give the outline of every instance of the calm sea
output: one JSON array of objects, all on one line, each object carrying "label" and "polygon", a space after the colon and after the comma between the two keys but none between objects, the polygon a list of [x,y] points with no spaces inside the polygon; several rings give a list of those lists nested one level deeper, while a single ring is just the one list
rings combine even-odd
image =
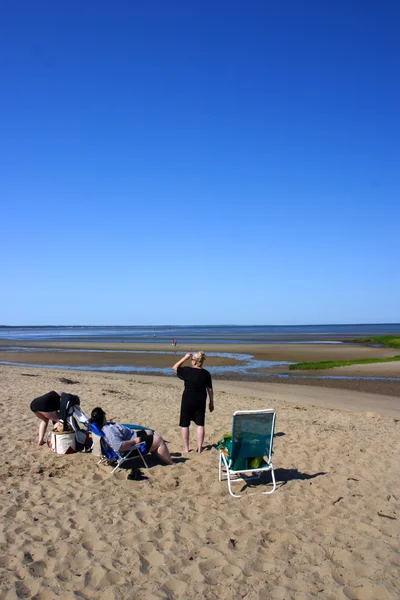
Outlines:
[{"label": "calm sea", "polygon": [[301,341],[325,341],[379,335],[400,334],[400,324],[356,324],[354,325],[314,325],[292,326],[231,326],[227,325],[213,326],[68,326],[9,327],[5,326],[0,327],[0,339],[27,341],[61,341],[140,342],[170,343],[175,340],[179,343],[253,343]]}]

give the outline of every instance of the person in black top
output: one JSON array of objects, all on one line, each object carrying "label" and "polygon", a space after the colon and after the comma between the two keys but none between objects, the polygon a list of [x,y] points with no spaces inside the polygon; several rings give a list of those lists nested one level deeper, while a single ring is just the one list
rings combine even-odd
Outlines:
[{"label": "person in black top", "polygon": [[[204,439],[205,412],[206,410],[207,392],[209,397],[209,409],[212,413],[214,408],[212,382],[211,375],[207,370],[202,368],[205,357],[204,352],[198,352],[194,354],[188,353],[172,367],[180,379],[184,380],[185,384],[184,391],[182,397],[180,416],[180,424],[184,448],[184,452],[189,452],[189,430],[190,422],[194,421],[197,427],[197,452],[201,453]],[[182,367],[183,363],[190,358],[192,367]]]},{"label": "person in black top", "polygon": [[30,408],[40,420],[40,423],[38,427],[38,446],[45,444],[44,438],[47,428],[49,420],[51,420],[55,423],[59,422],[60,412],[60,406],[61,396],[55,391],[51,391],[43,395],[34,399],[30,404]]}]

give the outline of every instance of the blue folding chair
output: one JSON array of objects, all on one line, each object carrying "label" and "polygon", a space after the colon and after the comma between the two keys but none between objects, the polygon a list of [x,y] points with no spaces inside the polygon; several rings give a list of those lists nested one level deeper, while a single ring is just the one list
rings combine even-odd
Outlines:
[{"label": "blue folding chair", "polygon": [[262,492],[264,494],[272,494],[276,488],[276,484],[273,465],[271,460],[275,420],[275,409],[265,409],[253,411],[236,411],[233,416],[232,435],[226,435],[219,445],[219,481],[222,481],[222,472],[226,472],[229,492],[233,497],[240,497],[240,495],[232,493],[231,482],[243,481],[243,477],[236,477],[242,474],[252,474],[259,477],[263,471],[271,471],[273,490]]},{"label": "blue folding chair", "polygon": [[141,459],[145,467],[148,468],[148,467],[143,454],[146,450],[146,443],[142,442],[135,444],[127,453],[121,453],[117,452],[106,442],[104,432],[95,424],[87,420],[86,425],[90,432],[100,438],[100,445],[102,457],[101,458],[97,465],[99,465],[106,461],[111,462],[115,460],[117,463],[110,474],[112,474],[118,469],[127,461],[135,457],[132,454],[137,453]]}]

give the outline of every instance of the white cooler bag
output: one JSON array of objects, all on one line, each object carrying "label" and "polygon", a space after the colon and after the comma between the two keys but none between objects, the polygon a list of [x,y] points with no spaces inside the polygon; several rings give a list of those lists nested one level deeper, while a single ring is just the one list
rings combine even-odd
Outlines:
[{"label": "white cooler bag", "polygon": [[68,431],[64,432],[52,431],[51,433],[49,446],[54,453],[61,454],[68,454],[76,452],[76,439],[74,431]]}]

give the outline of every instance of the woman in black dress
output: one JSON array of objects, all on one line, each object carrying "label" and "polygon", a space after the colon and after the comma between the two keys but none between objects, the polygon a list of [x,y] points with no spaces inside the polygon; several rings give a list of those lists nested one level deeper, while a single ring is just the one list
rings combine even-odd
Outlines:
[{"label": "woman in black dress", "polygon": [[[207,393],[209,398],[209,409],[212,413],[214,408],[212,382],[211,375],[207,370],[202,368],[205,357],[204,351],[193,354],[188,353],[172,367],[180,379],[184,380],[185,386],[182,398],[180,417],[180,424],[184,448],[184,452],[189,452],[189,430],[190,422],[194,421],[197,427],[196,433],[197,439],[197,452],[201,453],[204,439],[205,426],[205,413],[206,409]],[[192,367],[182,367],[183,363],[190,358]]]},{"label": "woman in black dress", "polygon": [[56,391],[51,391],[42,396],[35,398],[31,403],[30,408],[40,420],[38,428],[38,446],[45,444],[44,438],[49,420],[53,420],[53,423],[57,423],[59,419],[60,403],[61,397]]}]

